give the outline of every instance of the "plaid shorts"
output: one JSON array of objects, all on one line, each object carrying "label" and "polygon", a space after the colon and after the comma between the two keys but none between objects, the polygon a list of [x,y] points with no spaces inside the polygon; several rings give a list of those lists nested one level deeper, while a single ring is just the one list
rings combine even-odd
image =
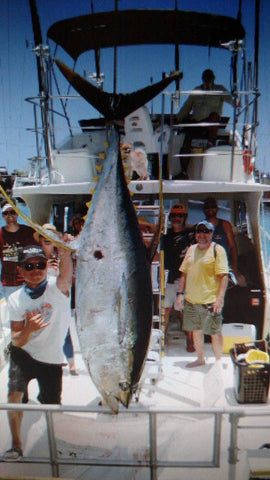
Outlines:
[{"label": "plaid shorts", "polygon": [[216,334],[221,333],[222,329],[222,322],[223,318],[221,314],[211,312],[211,306],[200,304],[192,304],[186,301],[185,300],[184,309],[184,318],[183,329],[187,331],[202,330],[204,334],[208,335],[212,335]]},{"label": "plaid shorts", "polygon": [[8,389],[8,395],[14,392],[24,392],[24,394],[27,398],[27,386],[31,379],[36,379],[39,385],[40,392],[38,396],[39,403],[48,404],[61,404],[62,384],[62,366],[40,362],[34,359],[26,352],[22,349],[17,347],[11,346],[10,353],[9,378]]}]

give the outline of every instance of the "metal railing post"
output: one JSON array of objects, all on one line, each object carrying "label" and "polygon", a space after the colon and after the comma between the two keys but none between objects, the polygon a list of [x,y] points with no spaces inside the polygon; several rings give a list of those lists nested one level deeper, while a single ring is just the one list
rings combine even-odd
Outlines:
[{"label": "metal railing post", "polygon": [[220,467],[220,453],[221,435],[222,415],[221,413],[216,413],[214,416],[214,420],[215,422],[214,427],[214,431],[213,452],[213,463],[216,467]]},{"label": "metal railing post", "polygon": [[150,412],[149,415],[149,438],[150,446],[149,444],[150,468],[150,479],[153,480],[157,480],[157,441],[156,420],[156,413]]},{"label": "metal railing post", "polygon": [[53,421],[52,417],[53,413],[54,412],[48,411],[45,412],[47,428],[48,436],[48,441],[50,457],[50,460],[52,472],[52,476],[55,477],[59,477],[59,465],[57,459],[57,449],[56,445],[54,429]]},{"label": "metal railing post", "polygon": [[239,449],[237,445],[238,428],[239,418],[240,415],[237,413],[232,413],[230,414],[229,415],[229,421],[231,425],[230,436],[230,444],[228,450],[229,475],[229,480],[235,480],[236,468],[235,469],[236,464],[238,461],[238,453]]}]

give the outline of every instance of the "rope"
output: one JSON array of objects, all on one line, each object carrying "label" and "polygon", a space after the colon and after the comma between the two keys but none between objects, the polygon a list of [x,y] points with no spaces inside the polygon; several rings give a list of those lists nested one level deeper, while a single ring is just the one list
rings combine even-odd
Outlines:
[{"label": "rope", "polygon": [[165,297],[165,283],[164,260],[164,248],[163,244],[164,224],[164,215],[163,192],[162,170],[163,168],[163,139],[164,117],[164,107],[165,97],[166,96],[162,95],[162,104],[161,137],[160,151],[159,160],[159,204],[160,208],[159,213],[160,235],[161,239],[160,244],[160,303],[160,311],[161,329],[163,333],[161,341],[161,347],[162,357],[165,353],[165,309],[164,305]]},{"label": "rope", "polygon": [[29,217],[22,212],[12,200],[2,187],[0,184],[0,192],[15,211],[23,220],[37,232],[44,237],[50,241],[53,241],[56,245],[74,253],[75,249],[71,248],[70,244],[67,244],[61,241],[57,235],[52,233],[48,235],[48,230],[44,229],[40,226],[32,221]]}]

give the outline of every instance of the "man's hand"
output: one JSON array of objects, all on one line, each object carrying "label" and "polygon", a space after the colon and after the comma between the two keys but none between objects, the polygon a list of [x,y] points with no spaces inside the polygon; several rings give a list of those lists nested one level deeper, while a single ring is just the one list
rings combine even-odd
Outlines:
[{"label": "man's hand", "polygon": [[26,318],[27,322],[26,327],[30,333],[43,329],[51,323],[47,321],[45,321],[44,315],[37,311],[27,312]]},{"label": "man's hand", "polygon": [[224,301],[224,299],[222,298],[217,298],[217,299],[213,306],[213,312],[218,314],[221,313],[223,307]]},{"label": "man's hand", "polygon": [[37,309],[32,311],[28,311],[25,316],[25,320],[20,322],[11,322],[12,340],[12,344],[17,347],[21,347],[27,344],[32,334],[33,333],[47,327],[50,323],[49,321],[45,322],[45,317]]},{"label": "man's hand", "polygon": [[175,305],[175,309],[179,311],[183,311],[184,307],[184,295],[178,295],[176,296]]}]

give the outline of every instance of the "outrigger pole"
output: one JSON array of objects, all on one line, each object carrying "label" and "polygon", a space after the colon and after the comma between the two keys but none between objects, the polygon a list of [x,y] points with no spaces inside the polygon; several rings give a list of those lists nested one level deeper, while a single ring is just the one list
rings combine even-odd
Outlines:
[{"label": "outrigger pole", "polygon": [[[254,127],[252,133],[252,137],[255,137],[255,134],[258,123],[258,82],[259,76],[258,72],[259,66],[259,35],[260,13],[260,0],[255,0],[255,27],[254,50],[254,89],[255,93],[254,106],[254,110],[253,123]],[[256,142],[253,142],[254,146],[254,151],[256,147]],[[255,157],[255,150],[253,153]]]},{"label": "outrigger pole", "polygon": [[30,6],[35,47],[34,51],[37,59],[37,64],[39,87],[39,93],[42,123],[43,135],[45,143],[45,152],[50,183],[52,180],[52,158],[50,137],[49,118],[49,103],[48,80],[47,76],[48,70],[46,64],[47,63],[46,59],[49,55],[48,48],[43,46],[40,23],[36,4],[36,0],[29,0]]}]

